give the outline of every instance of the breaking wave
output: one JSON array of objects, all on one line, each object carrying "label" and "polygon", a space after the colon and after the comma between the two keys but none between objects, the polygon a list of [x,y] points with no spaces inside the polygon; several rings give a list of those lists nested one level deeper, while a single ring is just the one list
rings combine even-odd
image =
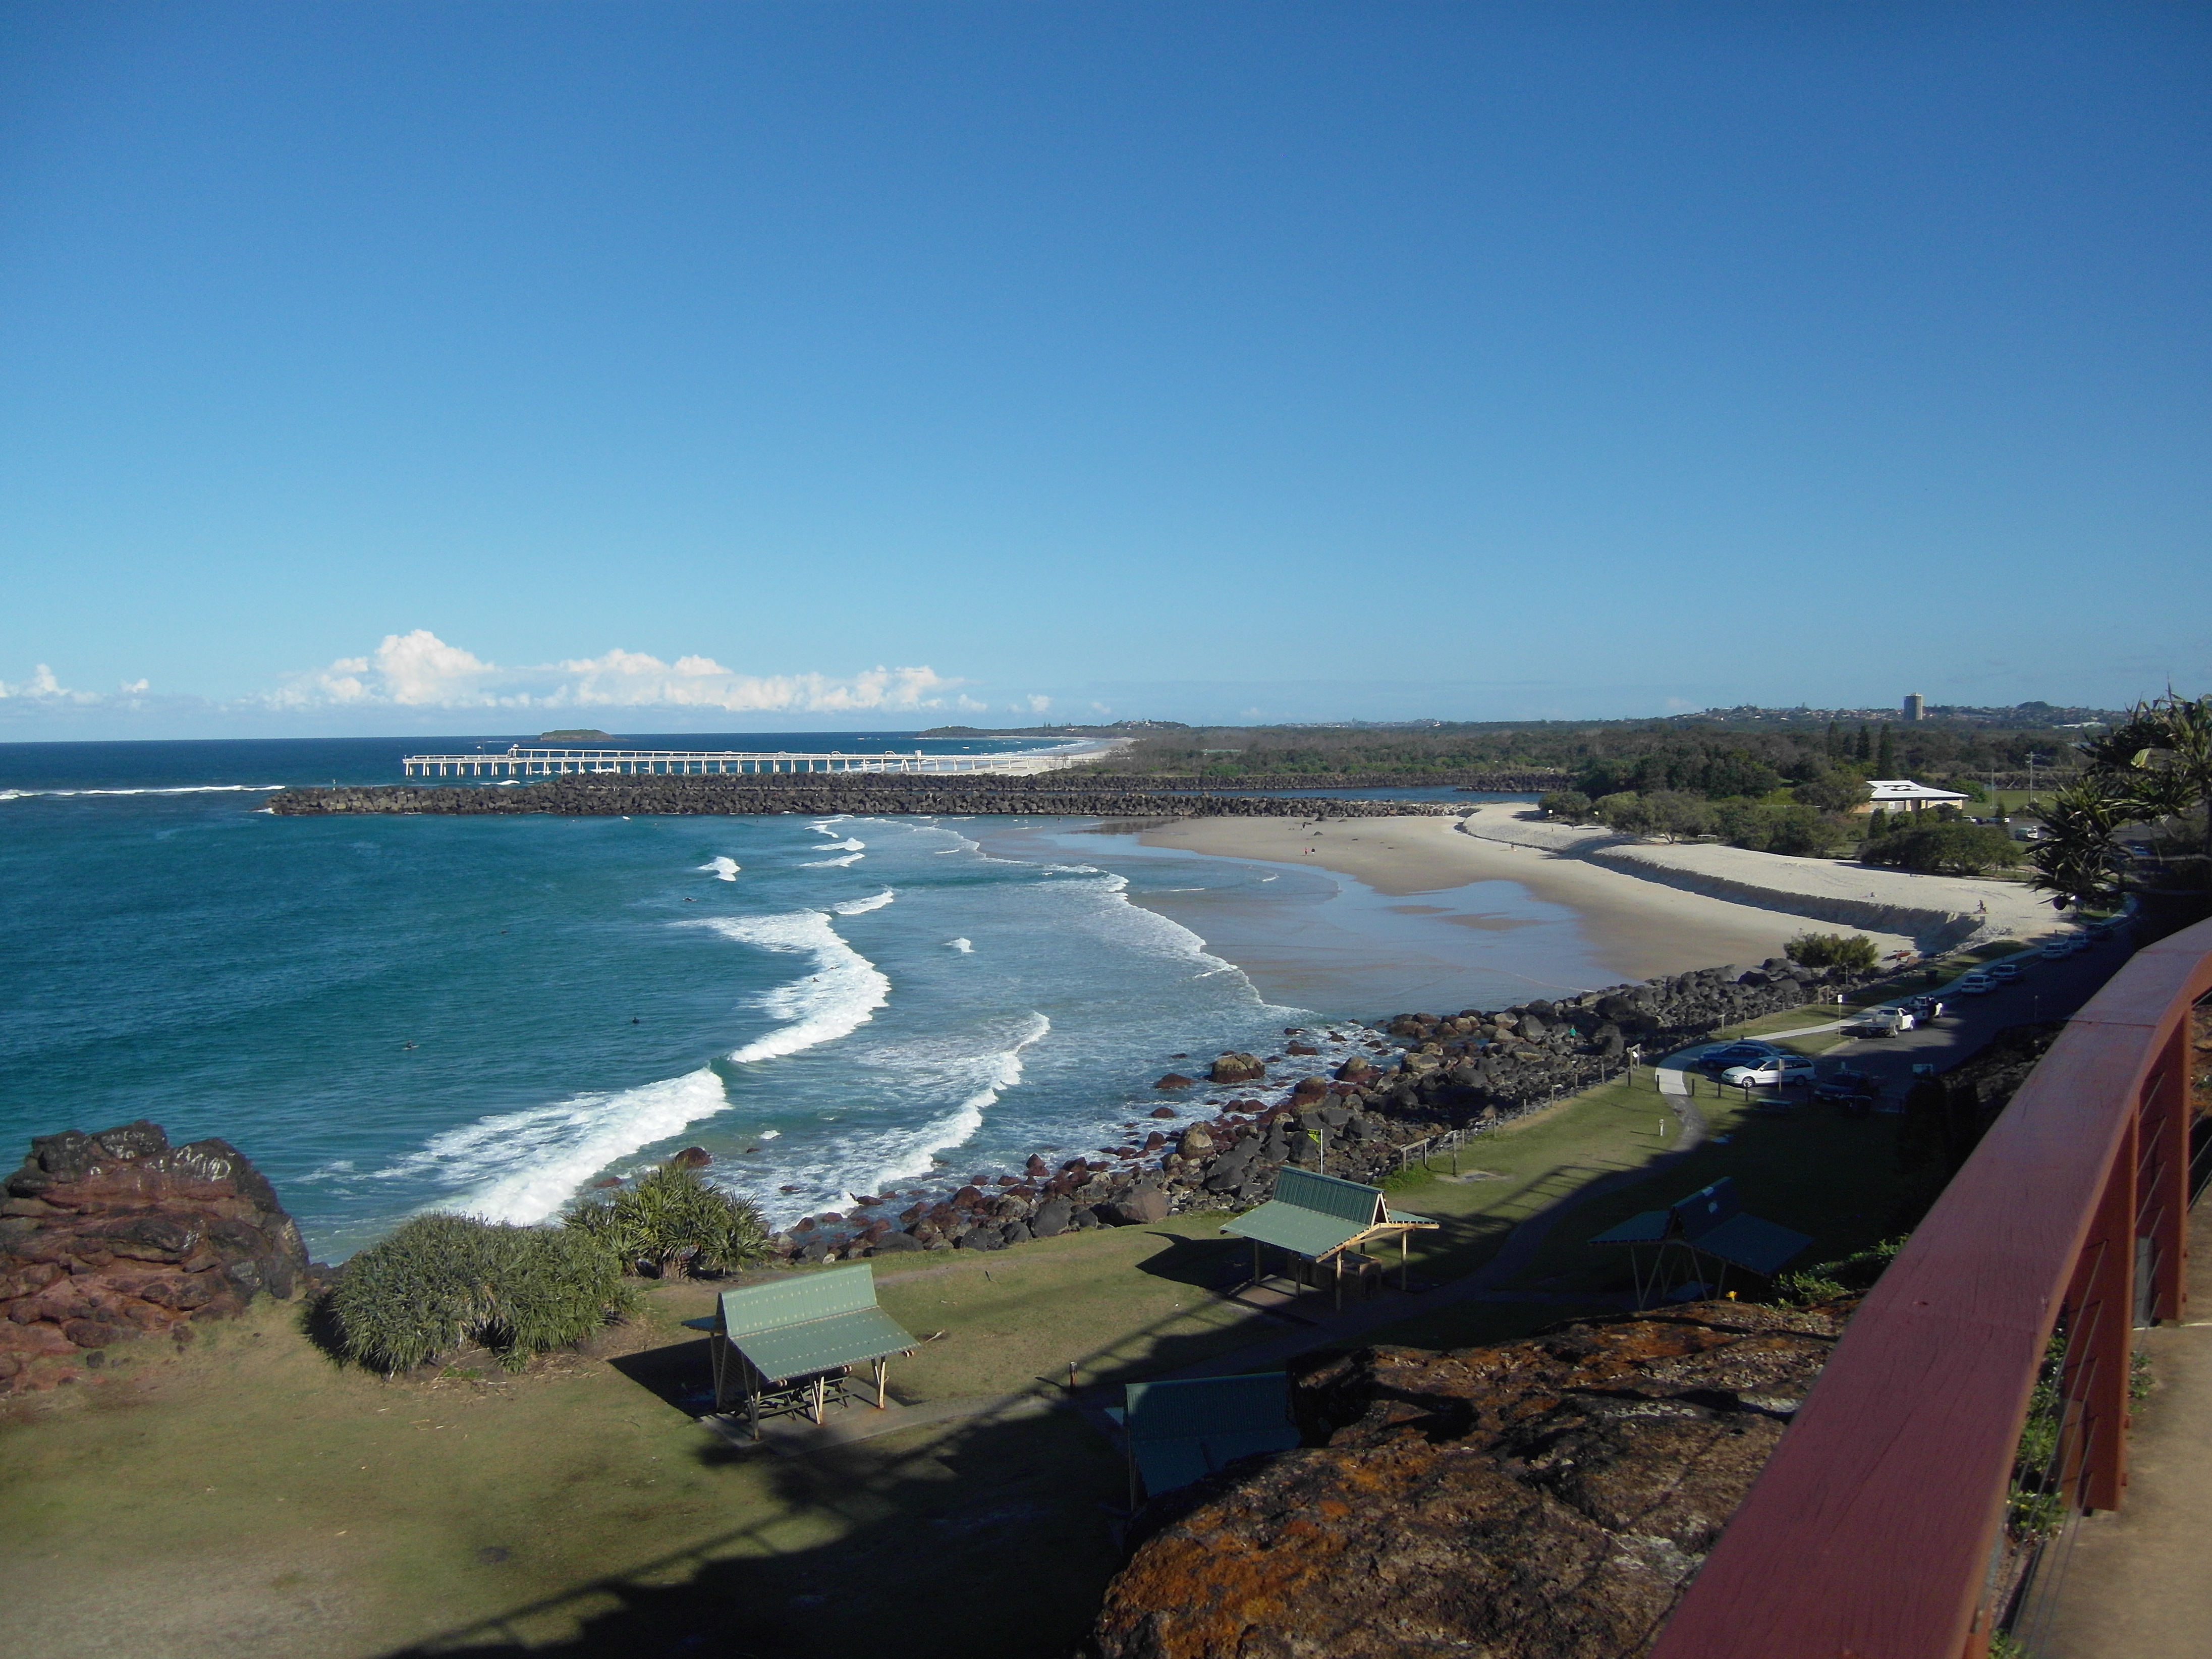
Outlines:
[{"label": "breaking wave", "polygon": [[704,926],[735,941],[771,951],[811,956],[815,971],[761,994],[755,1006],[786,1024],[731,1053],[732,1062],[747,1063],[789,1055],[844,1036],[867,1022],[887,1002],[890,980],[833,930],[829,915],[808,909],[785,915],[749,918],[713,918],[681,925]]},{"label": "breaking wave", "polygon": [[428,1207],[457,1210],[492,1221],[531,1224],[552,1218],[591,1176],[611,1163],[729,1108],[720,1076],[710,1066],[684,1075],[624,1091],[589,1092],[553,1104],[489,1116],[436,1135],[420,1151],[374,1173],[374,1179],[428,1177],[458,1194]]}]

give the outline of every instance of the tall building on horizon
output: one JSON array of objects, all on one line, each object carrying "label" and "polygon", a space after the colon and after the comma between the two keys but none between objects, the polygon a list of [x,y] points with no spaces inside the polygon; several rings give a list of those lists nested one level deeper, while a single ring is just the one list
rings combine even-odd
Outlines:
[{"label": "tall building on horizon", "polygon": [[1924,701],[1922,694],[1908,694],[1903,698],[1902,713],[1905,721],[1917,722],[1924,720]]}]

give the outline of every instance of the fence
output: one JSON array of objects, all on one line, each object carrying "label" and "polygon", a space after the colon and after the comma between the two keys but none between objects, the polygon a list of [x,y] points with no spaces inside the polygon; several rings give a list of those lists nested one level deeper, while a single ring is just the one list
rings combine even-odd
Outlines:
[{"label": "fence", "polygon": [[[2190,1170],[2191,1009],[2212,987],[2212,922],[2203,922],[2138,953],[2069,1023],[1856,1314],[1828,1366],[1653,1648],[1651,1659],[1955,1659],[1987,1653],[1992,1632],[2021,1608],[2019,1565],[2033,1559],[2033,1537],[2071,1514],[2117,1507],[2124,1495],[2131,1333],[2137,1323],[2181,1317]],[[2023,1466],[2022,1429],[2033,1426],[2050,1443]],[[2027,1526],[2007,1528],[2008,1514],[2026,1508]]]}]

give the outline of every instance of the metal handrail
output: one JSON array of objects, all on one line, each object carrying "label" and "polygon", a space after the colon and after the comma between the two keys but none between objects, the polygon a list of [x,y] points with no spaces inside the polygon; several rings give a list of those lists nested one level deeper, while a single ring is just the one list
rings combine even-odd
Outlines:
[{"label": "metal handrail", "polygon": [[1988,1650],[2008,1485],[2039,1365],[2062,1318],[2069,1334],[2061,1467],[2066,1503],[2076,1511],[2117,1508],[2126,1483],[2129,1353],[2139,1310],[2162,1321],[2181,1317],[2188,1201],[2190,1010],[2212,987],[2212,921],[2140,951],[2071,1019],[1855,1315],[1824,1372],[1651,1650],[1650,1659],[1954,1659]]}]

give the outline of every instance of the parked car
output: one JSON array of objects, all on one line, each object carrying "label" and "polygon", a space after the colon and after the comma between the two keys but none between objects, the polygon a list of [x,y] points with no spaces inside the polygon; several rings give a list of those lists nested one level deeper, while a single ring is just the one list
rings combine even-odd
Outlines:
[{"label": "parked car", "polygon": [[1945,1011],[1945,1005],[1940,998],[1931,994],[1923,994],[1908,999],[1899,1006],[1912,1015],[1918,1024],[1926,1025],[1942,1016]]},{"label": "parked car", "polygon": [[1746,1088],[1778,1085],[1785,1086],[1809,1085],[1817,1074],[1813,1060],[1795,1054],[1775,1054],[1762,1060],[1729,1066],[1721,1075],[1721,1081],[1733,1086]]},{"label": "parked car", "polygon": [[1852,1024],[1844,1028],[1847,1034],[1866,1036],[1894,1036],[1915,1028],[1916,1022],[1914,1015],[1902,1007],[1877,1007],[1869,1011]]},{"label": "parked car", "polygon": [[1847,1105],[1863,1104],[1881,1092],[1880,1081],[1868,1073],[1846,1065],[1838,1067],[1815,1083],[1814,1091],[1816,1099]]},{"label": "parked car", "polygon": [[1950,988],[1954,994],[1980,995],[1987,994],[1996,988],[1998,981],[1989,974],[1981,970],[1975,970],[1966,975]]},{"label": "parked car", "polygon": [[2042,945],[2038,954],[2045,959],[2057,960],[2069,957],[2082,947],[2082,942],[2072,936],[2051,939]]},{"label": "parked car", "polygon": [[1694,1063],[1703,1069],[1722,1072],[1734,1066],[1752,1064],[1785,1053],[1776,1045],[1758,1041],[1744,1040],[1729,1043],[1699,1055]]},{"label": "parked car", "polygon": [[2016,962],[2008,960],[1992,964],[1987,971],[1993,979],[2001,983],[2007,983],[2016,981],[2023,976],[2025,970],[2023,965]]}]

